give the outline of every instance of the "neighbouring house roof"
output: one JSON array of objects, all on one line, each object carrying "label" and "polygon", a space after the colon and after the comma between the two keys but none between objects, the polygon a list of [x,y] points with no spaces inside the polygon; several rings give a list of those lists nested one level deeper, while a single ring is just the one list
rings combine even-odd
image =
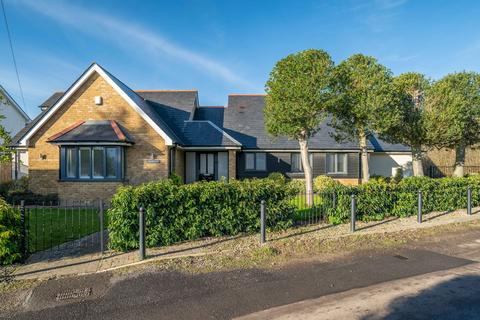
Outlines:
[{"label": "neighbouring house roof", "polygon": [[[141,90],[133,91],[119,80],[98,65],[93,64],[119,89],[123,96],[137,106],[136,110],[144,115],[150,124],[155,126],[175,144],[185,147],[241,147],[245,149],[272,150],[299,150],[298,142],[284,137],[275,138],[268,135],[265,128],[263,109],[265,105],[265,95],[259,94],[229,94],[227,106],[199,106],[198,90]],[[359,150],[357,141],[338,142],[332,136],[334,129],[328,125],[328,119],[320,125],[320,131],[309,139],[309,149],[314,150]],[[13,144],[18,146],[23,138],[54,108],[63,100],[66,93],[56,92],[41,105],[46,109],[14,137]],[[409,147],[399,144],[391,144],[384,141],[375,135],[371,135],[368,142],[368,148],[373,151],[386,152],[409,152]]]},{"label": "neighbouring house roof", "polygon": [[74,143],[82,143],[86,142],[91,143],[124,143],[133,144],[134,140],[128,131],[114,120],[88,120],[86,121],[79,121],[52,136],[48,139],[48,142],[57,144]]},{"label": "neighbouring house roof", "polygon": [[41,103],[39,107],[42,109],[47,108],[47,109],[54,105],[59,99],[63,96],[64,92],[54,92],[53,94],[42,103]]},{"label": "neighbouring house roof", "polygon": [[24,117],[25,121],[26,122],[30,121],[30,118],[20,106],[6,90],[0,84],[0,93],[3,93],[3,95],[14,108]]}]

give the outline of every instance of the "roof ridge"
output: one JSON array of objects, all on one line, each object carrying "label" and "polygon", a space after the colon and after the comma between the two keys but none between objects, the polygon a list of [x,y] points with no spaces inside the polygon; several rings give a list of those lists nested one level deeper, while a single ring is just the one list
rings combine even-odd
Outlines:
[{"label": "roof ridge", "polygon": [[233,94],[228,94],[228,96],[264,96],[268,95],[265,93],[261,94],[263,93],[250,93],[252,94],[244,93],[246,94],[238,93],[231,93]]},{"label": "roof ridge", "polygon": [[116,121],[112,120],[110,120],[110,124],[118,138],[122,141],[126,141],[126,137],[124,133],[122,131],[118,125]]},{"label": "roof ridge", "polygon": [[133,90],[133,91],[138,92],[198,92],[198,90],[196,89],[155,89],[149,90],[141,89]]}]

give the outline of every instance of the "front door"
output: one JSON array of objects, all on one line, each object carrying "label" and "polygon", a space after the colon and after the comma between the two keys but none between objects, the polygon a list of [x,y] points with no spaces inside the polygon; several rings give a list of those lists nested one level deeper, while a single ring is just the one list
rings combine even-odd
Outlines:
[{"label": "front door", "polygon": [[199,153],[199,180],[205,180],[210,181],[215,180],[215,153]]}]

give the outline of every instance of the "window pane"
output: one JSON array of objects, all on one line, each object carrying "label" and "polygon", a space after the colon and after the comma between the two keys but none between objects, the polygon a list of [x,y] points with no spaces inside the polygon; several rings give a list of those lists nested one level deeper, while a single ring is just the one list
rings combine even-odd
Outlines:
[{"label": "window pane", "polygon": [[245,156],[245,162],[246,160],[245,169],[248,170],[254,170],[255,168],[254,158],[254,154],[252,153],[246,153]]},{"label": "window pane", "polygon": [[91,159],[90,154],[90,148],[81,148],[79,149],[80,167],[80,177],[83,178],[89,178],[90,176],[90,163]]},{"label": "window pane", "polygon": [[214,174],[214,154],[208,154],[208,159],[207,163],[208,169],[207,174]]},{"label": "window pane", "polygon": [[261,171],[262,171],[266,170],[266,153],[256,153],[256,170]]},{"label": "window pane", "polygon": [[207,163],[206,154],[200,154],[200,174],[206,174],[207,170]]},{"label": "window pane", "polygon": [[104,149],[101,147],[97,147],[93,148],[93,177],[96,178],[103,178],[104,176],[103,170],[104,158]]},{"label": "window pane", "polygon": [[337,154],[337,172],[342,173],[346,172],[346,154]]},{"label": "window pane", "polygon": [[327,155],[326,153],[326,169],[327,173],[335,173],[335,154],[328,153]]},{"label": "window pane", "polygon": [[74,148],[66,148],[66,176],[69,178],[76,178],[76,167],[77,169],[76,160],[76,149]]},{"label": "window pane", "polygon": [[106,148],[106,177],[110,178],[114,178],[117,177],[117,149],[115,148]]},{"label": "window pane", "polygon": [[301,156],[300,153],[293,153],[291,154],[292,166],[292,172],[299,172],[303,171],[301,160]]}]

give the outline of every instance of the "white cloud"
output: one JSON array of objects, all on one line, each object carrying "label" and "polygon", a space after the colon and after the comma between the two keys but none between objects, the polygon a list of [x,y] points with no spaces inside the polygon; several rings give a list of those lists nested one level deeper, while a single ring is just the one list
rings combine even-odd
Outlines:
[{"label": "white cloud", "polygon": [[159,54],[164,54],[172,58],[186,62],[195,67],[232,84],[238,85],[249,89],[254,87],[250,82],[244,79],[228,67],[213,59],[206,57],[201,54],[182,47],[173,43],[157,33],[155,33],[143,26],[135,24],[124,19],[118,19],[108,15],[69,5],[63,2],[47,2],[26,0],[19,3],[62,24],[67,25],[91,36],[104,38],[115,42],[125,49],[133,51],[137,54],[141,51],[144,54],[155,54],[157,59]]},{"label": "white cloud", "polygon": [[402,6],[406,4],[408,0],[373,0],[369,2],[363,2],[357,5],[350,8],[351,11],[361,16],[361,21],[366,25],[374,32],[382,32],[386,29],[390,27],[397,17],[398,11]]}]

